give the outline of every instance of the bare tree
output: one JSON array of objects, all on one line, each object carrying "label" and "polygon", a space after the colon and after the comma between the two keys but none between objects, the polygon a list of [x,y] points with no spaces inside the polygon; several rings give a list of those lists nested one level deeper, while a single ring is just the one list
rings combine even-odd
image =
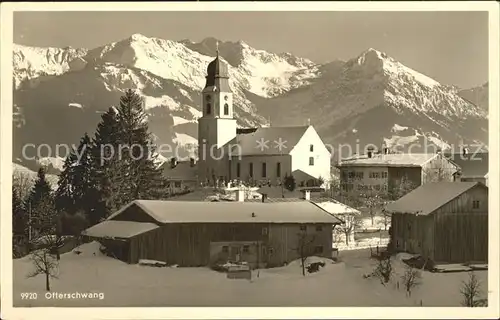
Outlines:
[{"label": "bare tree", "polygon": [[481,299],[481,284],[475,273],[472,271],[470,271],[467,280],[462,282],[462,286],[460,291],[462,295],[463,299],[461,305],[468,307],[481,307],[487,305],[487,299]]},{"label": "bare tree", "polygon": [[13,180],[12,182],[18,192],[18,194],[22,200],[25,200],[29,194],[34,184],[34,177],[28,172],[22,170],[16,169],[14,169],[13,176]]},{"label": "bare tree", "polygon": [[297,247],[292,249],[294,250],[298,253],[301,263],[301,267],[303,276],[307,275],[306,274],[306,268],[305,263],[308,257],[310,257],[313,253],[311,246],[315,239],[315,235],[309,235],[305,230],[298,233]]},{"label": "bare tree", "polygon": [[30,259],[34,266],[34,270],[28,274],[28,278],[36,276],[40,274],[45,274],[45,283],[46,291],[50,291],[50,279],[57,278],[58,274],[58,262],[50,252],[48,248],[42,248],[31,253]]},{"label": "bare tree", "polygon": [[414,182],[407,178],[407,176],[403,176],[400,180],[388,188],[388,195],[387,195],[390,200],[396,200],[402,197],[416,188],[417,186]]},{"label": "bare tree", "polygon": [[349,240],[355,231],[356,230],[362,227],[362,221],[358,214],[346,214],[344,215],[340,215],[341,219],[343,219],[344,223],[339,225],[335,228],[337,231],[345,236],[345,241],[346,245],[349,245]]},{"label": "bare tree", "polygon": [[373,227],[374,223],[374,218],[377,214],[382,208],[385,203],[385,200],[379,192],[375,191],[371,191],[366,193],[361,194],[361,198],[364,204],[364,205],[368,210],[369,215],[371,220],[371,224]]},{"label": "bare tree", "polygon": [[404,273],[401,277],[406,293],[410,298],[412,290],[421,284],[421,280],[422,278],[420,269],[416,269],[410,266],[406,265]]},{"label": "bare tree", "polygon": [[392,265],[391,259],[392,258],[388,255],[381,258],[379,259],[376,267],[373,273],[374,276],[380,279],[382,285],[384,285],[388,283],[391,279],[394,272]]},{"label": "bare tree", "polygon": [[[453,167],[445,157],[441,157],[435,159],[427,166],[423,169],[423,183],[433,182],[448,181],[452,181],[454,172]],[[451,166],[447,166],[448,163]]]}]

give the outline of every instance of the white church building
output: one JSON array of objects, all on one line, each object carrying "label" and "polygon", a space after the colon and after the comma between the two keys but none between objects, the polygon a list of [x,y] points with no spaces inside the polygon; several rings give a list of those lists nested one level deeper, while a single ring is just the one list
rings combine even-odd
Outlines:
[{"label": "white church building", "polygon": [[[258,185],[265,183],[275,185],[280,183],[286,175],[293,175],[297,186],[317,186],[320,179],[326,182],[330,179],[330,153],[312,125],[288,127],[237,128],[237,121],[234,115],[233,94],[229,84],[229,76],[228,67],[220,58],[217,50],[217,57],[208,65],[205,87],[202,92],[202,117],[198,119],[198,157],[196,165],[196,179],[203,184],[211,184],[217,181],[232,181],[237,180]],[[175,166],[166,166],[167,171],[176,171]]]}]

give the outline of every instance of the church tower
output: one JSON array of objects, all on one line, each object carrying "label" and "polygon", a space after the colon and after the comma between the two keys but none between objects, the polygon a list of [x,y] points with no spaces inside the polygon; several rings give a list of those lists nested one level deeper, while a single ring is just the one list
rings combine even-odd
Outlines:
[{"label": "church tower", "polygon": [[228,165],[227,151],[222,148],[225,145],[236,137],[236,119],[234,118],[233,99],[233,94],[229,85],[229,76],[228,67],[219,57],[218,43],[217,45],[216,57],[207,67],[206,85],[202,92],[202,116],[198,121],[198,154],[199,160],[198,164],[199,176],[202,181],[209,180],[216,178],[227,178],[229,170]]}]

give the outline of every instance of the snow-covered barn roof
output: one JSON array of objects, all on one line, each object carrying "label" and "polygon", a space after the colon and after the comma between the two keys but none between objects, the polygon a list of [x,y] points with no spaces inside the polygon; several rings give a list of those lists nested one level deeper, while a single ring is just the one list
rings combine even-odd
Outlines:
[{"label": "snow-covered barn roof", "polygon": [[481,183],[477,182],[453,182],[443,181],[441,182],[429,183],[422,185],[399,199],[389,204],[385,208],[385,210],[392,213],[410,213],[424,215],[430,214],[458,196],[478,185],[488,188]]},{"label": "snow-covered barn roof", "polygon": [[132,206],[137,206],[140,210],[136,210],[137,214],[144,213],[150,216],[156,221],[160,223],[277,223],[316,223],[339,224],[343,222],[314,203],[306,201],[282,202],[271,202],[267,203],[257,202],[215,202],[181,201],[136,200],[110,216],[107,220],[113,220]]},{"label": "snow-covered barn roof", "polygon": [[155,229],[159,227],[159,226],[153,223],[146,223],[131,221],[124,221],[106,220],[87,229],[82,232],[82,234],[87,236],[99,238],[121,238],[125,239],[130,238],[135,236]]}]

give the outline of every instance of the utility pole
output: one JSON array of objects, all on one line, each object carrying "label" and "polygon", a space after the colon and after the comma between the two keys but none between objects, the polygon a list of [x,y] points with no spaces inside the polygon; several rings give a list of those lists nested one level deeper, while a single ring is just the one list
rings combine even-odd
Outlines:
[{"label": "utility pole", "polygon": [[29,201],[28,204],[28,240],[30,244],[32,240],[32,214],[31,205],[31,201]]}]

